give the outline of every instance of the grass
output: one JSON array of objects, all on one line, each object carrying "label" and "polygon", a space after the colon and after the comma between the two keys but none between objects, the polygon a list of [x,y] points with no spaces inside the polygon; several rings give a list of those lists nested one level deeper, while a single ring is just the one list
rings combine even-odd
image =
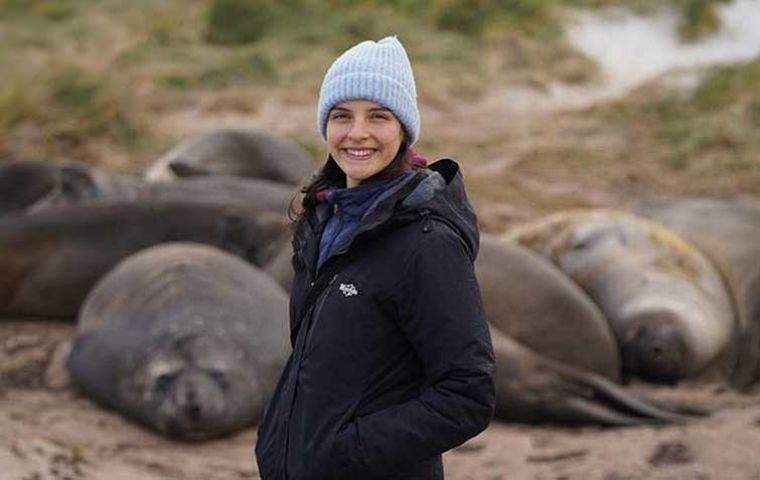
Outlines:
[{"label": "grass", "polygon": [[658,122],[661,126],[660,138],[670,147],[675,158],[670,160],[677,168],[710,174],[723,170],[742,171],[760,171],[760,141],[756,134],[760,122],[758,118],[758,107],[760,103],[760,59],[742,65],[715,69],[709,74],[691,96],[683,100],[662,100],[655,104]]},{"label": "grass", "polygon": [[607,179],[606,189],[627,189],[634,193],[644,185],[662,194],[717,194],[760,193],[760,140],[756,133],[760,123],[760,58],[742,65],[710,69],[697,88],[688,95],[674,95],[672,91],[646,88],[618,102],[593,108],[577,115],[593,123],[595,132],[605,132],[619,139],[619,145],[603,150],[594,150],[583,146],[582,140],[556,152],[556,147],[546,147],[535,154],[540,160],[531,164],[531,168],[553,172],[569,177],[582,172],[584,176]]},{"label": "grass", "polygon": [[[622,4],[653,10],[661,2],[682,10],[690,31],[702,32],[714,14],[716,0],[670,0],[666,2],[623,0],[390,0],[382,3],[366,0],[195,0],[0,0],[0,58],[4,71],[0,79],[0,156],[29,154],[72,158],[97,163],[104,152],[90,147],[93,143],[108,145],[114,154],[139,158],[155,155],[159,146],[167,145],[167,134],[155,126],[162,113],[212,95],[224,100],[244,89],[262,97],[273,94],[314,99],[324,70],[336,54],[360,40],[398,33],[407,46],[414,61],[421,96],[426,102],[445,104],[455,95],[464,100],[477,98],[491,85],[519,82],[540,85],[557,80],[577,84],[595,77],[594,65],[568,46],[561,35],[566,7],[597,8]],[[732,142],[739,150],[749,139],[728,132],[703,141],[682,141],[682,145],[719,145]],[[745,117],[755,123],[760,116],[760,102],[747,105]]]},{"label": "grass", "polygon": [[[756,133],[760,124],[760,58],[741,65],[709,69],[694,91],[675,94],[672,89],[655,86],[645,87],[618,101],[593,107],[586,110],[553,115],[547,124],[536,127],[518,141],[490,138],[496,146],[490,152],[507,151],[512,157],[508,167],[476,171],[467,177],[468,187],[476,204],[484,214],[483,227],[490,231],[501,231],[505,225],[563,209],[593,205],[619,206],[636,199],[662,195],[731,196],[742,194],[760,195],[760,140]],[[495,203],[508,208],[490,210],[486,207]],[[475,146],[469,146],[468,154],[477,159]],[[463,157],[463,145],[457,144],[456,151]]]},{"label": "grass", "polygon": [[246,44],[263,38],[271,24],[278,20],[278,15],[277,3],[271,0],[242,1],[238,0],[214,0],[211,4],[206,15],[206,24],[205,39],[212,44],[229,45]]}]

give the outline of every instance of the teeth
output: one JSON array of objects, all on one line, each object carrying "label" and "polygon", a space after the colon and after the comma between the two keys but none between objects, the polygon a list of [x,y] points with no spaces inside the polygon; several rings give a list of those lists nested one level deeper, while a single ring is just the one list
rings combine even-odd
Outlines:
[{"label": "teeth", "polygon": [[371,149],[346,149],[347,153],[350,155],[358,157],[364,157],[369,156],[372,154],[373,150]]}]

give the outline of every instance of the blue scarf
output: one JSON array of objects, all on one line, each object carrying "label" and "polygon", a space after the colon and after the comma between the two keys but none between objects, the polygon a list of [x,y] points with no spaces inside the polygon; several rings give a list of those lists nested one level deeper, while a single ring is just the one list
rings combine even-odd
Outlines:
[{"label": "blue scarf", "polygon": [[319,269],[332,255],[346,245],[352,238],[361,221],[372,208],[383,193],[406,178],[412,172],[407,172],[387,180],[367,182],[352,188],[341,188],[330,190],[325,201],[331,206],[331,214],[323,230],[320,240],[317,268]]}]

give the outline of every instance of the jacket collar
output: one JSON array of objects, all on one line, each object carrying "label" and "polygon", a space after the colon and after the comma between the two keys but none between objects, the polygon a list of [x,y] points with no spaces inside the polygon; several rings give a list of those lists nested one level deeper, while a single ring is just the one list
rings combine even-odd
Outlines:
[{"label": "jacket collar", "polygon": [[[456,162],[450,159],[443,159],[429,165],[426,169],[407,176],[382,193],[363,217],[353,236],[337,254],[345,252],[359,235],[372,235],[382,230],[420,219],[423,216],[432,215],[450,226],[461,238],[472,260],[476,257],[479,244],[479,238],[476,215],[466,196],[463,179],[459,167]],[[330,215],[330,203],[321,203],[316,206],[313,214],[308,219],[311,247],[304,260],[313,273],[320,235]]]}]

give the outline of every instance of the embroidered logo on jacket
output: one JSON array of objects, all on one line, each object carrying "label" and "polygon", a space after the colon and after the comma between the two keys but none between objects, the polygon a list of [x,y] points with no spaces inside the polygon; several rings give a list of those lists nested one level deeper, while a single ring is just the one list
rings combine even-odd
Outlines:
[{"label": "embroidered logo on jacket", "polygon": [[347,297],[358,295],[358,291],[356,287],[352,284],[345,284],[341,283],[339,287],[339,290]]}]

